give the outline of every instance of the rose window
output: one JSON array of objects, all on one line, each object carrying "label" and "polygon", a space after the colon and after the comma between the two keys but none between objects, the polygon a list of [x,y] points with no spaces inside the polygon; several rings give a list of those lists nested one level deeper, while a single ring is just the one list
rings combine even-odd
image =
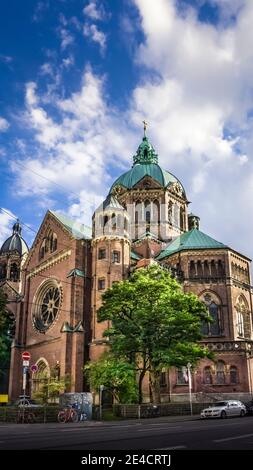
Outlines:
[{"label": "rose window", "polygon": [[45,332],[52,325],[56,319],[61,305],[62,293],[61,289],[56,282],[57,281],[51,281],[47,282],[45,286],[44,284],[36,296],[34,304],[35,306],[33,313],[33,323],[36,329],[41,332]]}]

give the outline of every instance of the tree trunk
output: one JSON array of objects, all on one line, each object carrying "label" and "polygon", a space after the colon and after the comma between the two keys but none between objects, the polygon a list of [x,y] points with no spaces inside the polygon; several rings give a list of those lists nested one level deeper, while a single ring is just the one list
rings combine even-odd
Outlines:
[{"label": "tree trunk", "polygon": [[160,386],[160,373],[155,371],[155,372],[150,373],[150,383],[152,395],[152,402],[155,403],[161,403]]}]

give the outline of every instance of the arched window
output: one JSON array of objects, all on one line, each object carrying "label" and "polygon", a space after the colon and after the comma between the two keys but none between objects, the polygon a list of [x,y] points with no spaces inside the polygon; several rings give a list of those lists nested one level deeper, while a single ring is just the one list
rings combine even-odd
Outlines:
[{"label": "arched window", "polygon": [[0,280],[2,280],[6,278],[7,273],[7,269],[6,264],[2,264],[1,266],[0,264]]},{"label": "arched window", "polygon": [[147,224],[150,224],[151,218],[151,208],[150,201],[145,201],[145,220]]},{"label": "arched window", "polygon": [[180,229],[183,231],[185,228],[185,215],[184,208],[182,207],[180,207]]},{"label": "arched window", "polygon": [[207,260],[205,260],[204,263],[204,276],[205,278],[209,278],[210,277],[209,264]]},{"label": "arched window", "polygon": [[10,269],[10,280],[15,282],[19,280],[19,276],[20,272],[18,267],[16,263],[12,263]]},{"label": "arched window", "polygon": [[205,385],[206,384],[212,384],[212,375],[211,368],[212,367],[208,366],[204,368],[204,372],[203,377]]},{"label": "arched window", "polygon": [[233,366],[231,366],[230,369],[230,383],[233,384],[237,384],[238,382],[238,374],[237,367]]},{"label": "arched window", "polygon": [[117,226],[116,223],[116,216],[114,212],[112,215],[111,222],[112,226],[112,230],[115,231]]},{"label": "arched window", "polygon": [[155,200],[153,203],[153,214],[152,221],[156,222],[154,223],[159,223],[160,221],[160,206],[159,201]]},{"label": "arched window", "polygon": [[202,324],[202,334],[206,336],[218,336],[222,334],[222,330],[220,306],[220,302],[217,296],[216,296],[212,293],[207,292],[203,295],[202,296],[201,300],[205,303],[212,321],[210,322],[203,321]]},{"label": "arched window", "polygon": [[190,262],[189,269],[189,276],[191,279],[195,277],[196,277],[195,263],[192,259]]},{"label": "arched window", "polygon": [[214,260],[212,260],[211,263],[211,276],[212,278],[216,278],[217,276],[217,272],[216,265]]},{"label": "arched window", "polygon": [[237,333],[239,337],[248,338],[252,337],[251,336],[251,332],[250,317],[248,304],[246,300],[243,295],[240,295],[237,300],[236,305],[236,313],[237,329]]},{"label": "arched window", "polygon": [[221,385],[224,384],[225,384],[225,365],[223,361],[219,361],[217,362],[216,371],[216,383]]},{"label": "arched window", "polygon": [[169,224],[171,224],[172,226],[173,220],[173,205],[172,201],[169,201],[168,208],[168,220]]},{"label": "arched window", "polygon": [[197,263],[197,276],[198,278],[202,278],[203,277],[203,273],[202,264],[200,260],[198,260]]},{"label": "arched window", "polygon": [[51,230],[49,230],[43,240],[40,247],[39,252],[39,260],[43,259],[46,253],[50,252],[51,253],[52,253],[57,250],[57,235]]},{"label": "arched window", "polygon": [[244,320],[243,313],[239,311],[237,311],[237,330],[238,336],[244,337]]},{"label": "arched window", "polygon": [[174,204],[174,223],[175,227],[180,227],[180,210],[178,204]]}]

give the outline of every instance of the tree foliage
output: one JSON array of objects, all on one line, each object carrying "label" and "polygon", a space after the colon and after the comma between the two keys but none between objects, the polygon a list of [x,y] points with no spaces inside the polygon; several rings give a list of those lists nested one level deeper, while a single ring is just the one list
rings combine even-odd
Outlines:
[{"label": "tree foliage", "polygon": [[99,391],[100,386],[104,385],[105,389],[110,392],[116,401],[123,403],[129,403],[136,402],[137,398],[137,389],[135,371],[132,365],[128,362],[121,358],[117,358],[106,352],[98,361],[89,363],[84,368],[84,372],[92,389]]},{"label": "tree foliage", "polygon": [[67,386],[69,386],[71,381],[69,376],[67,375],[61,378],[57,378],[54,374],[54,368],[51,372],[50,378],[44,379],[44,383],[41,384],[39,390],[33,393],[33,397],[39,401],[44,404],[53,403],[57,402],[60,394],[64,392]]},{"label": "tree foliage", "polygon": [[8,366],[10,359],[11,347],[12,337],[11,333],[11,329],[13,325],[13,320],[10,315],[7,309],[6,304],[7,306],[7,301],[6,297],[0,288],[0,377],[4,372],[4,371]]},{"label": "tree foliage", "polygon": [[103,302],[98,312],[98,321],[110,320],[110,327],[105,330],[104,335],[108,338],[112,353],[117,357],[122,357],[130,363],[134,364],[139,374],[139,402],[142,402],[142,384],[146,372],[150,372],[151,382],[154,393],[158,386],[158,377],[163,367],[183,367],[189,362],[194,366],[198,360],[208,355],[207,349],[203,348],[199,342],[202,338],[201,331],[201,325],[203,321],[211,321],[205,306],[196,295],[189,293],[184,293],[180,284],[173,278],[167,270],[157,265],[153,265],[148,268],[136,270],[129,279],[116,283],[103,294]]}]

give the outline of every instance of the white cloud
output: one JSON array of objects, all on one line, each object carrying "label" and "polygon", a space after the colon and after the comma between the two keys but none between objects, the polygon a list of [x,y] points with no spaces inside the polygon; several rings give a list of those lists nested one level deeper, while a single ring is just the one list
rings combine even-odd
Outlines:
[{"label": "white cloud", "polygon": [[65,58],[64,57],[62,61],[62,65],[64,68],[68,68],[74,65],[75,61],[73,56],[71,55]]},{"label": "white cloud", "polygon": [[[136,61],[143,71],[140,84],[133,90],[131,102],[125,112],[113,108],[107,103],[104,79],[96,76],[88,67],[85,71],[80,89],[65,98],[52,99],[47,103],[33,82],[27,85],[27,100],[26,123],[34,133],[37,144],[34,155],[31,150],[22,161],[28,168],[18,172],[20,192],[25,195],[32,194],[53,197],[57,184],[67,188],[69,192],[63,203],[68,206],[71,215],[80,217],[84,222],[89,223],[91,209],[100,197],[105,195],[112,181],[110,175],[113,169],[115,177],[132,163],[131,158],[140,140],[140,127],[144,116],[149,122],[148,134],[158,153],[160,164],[178,176],[186,188],[188,197],[193,203],[192,209],[201,216],[201,226],[204,231],[244,253],[253,256],[251,237],[253,230],[253,137],[252,100],[253,49],[249,46],[253,40],[253,1],[247,1],[238,12],[237,20],[228,25],[221,23],[217,27],[199,22],[193,10],[186,11],[183,17],[179,14],[172,0],[134,0],[139,11],[144,38],[137,51]],[[71,191],[79,196],[76,202]],[[87,25],[87,35],[90,30],[92,25]]]},{"label": "white cloud", "polygon": [[91,0],[87,6],[85,8],[84,6],[83,12],[85,15],[93,20],[103,20],[105,17],[105,13],[104,9],[102,5],[98,6],[96,0]]},{"label": "white cloud", "polygon": [[15,221],[13,217],[15,217],[13,213],[9,210],[4,208],[2,208],[10,214],[8,214],[5,212],[0,211],[0,248],[3,243],[12,233],[11,227],[12,227]]},{"label": "white cloud", "polygon": [[234,247],[252,256],[251,237],[253,230],[252,208],[253,188],[253,123],[251,118],[253,105],[253,87],[251,78],[253,73],[253,50],[250,46],[253,39],[253,4],[252,0],[230,2],[223,0],[219,4],[219,8],[227,8],[227,15],[237,14],[236,21],[216,26],[199,22],[193,9],[186,11],[182,17],[177,10],[175,2],[166,0],[134,0],[139,12],[145,39],[137,51],[136,63],[146,66],[147,73],[141,84],[134,91],[130,116],[136,125],[144,116],[151,124],[148,132],[160,155],[160,162],[178,176],[186,186],[188,196],[194,203],[193,210],[202,216],[202,226],[206,231]]},{"label": "white cloud", "polygon": [[61,39],[61,49],[64,50],[69,46],[74,44],[74,38],[66,28],[60,28],[59,32]]},{"label": "white cloud", "polygon": [[[78,210],[83,221],[88,223],[87,212],[91,222],[91,209],[95,209],[94,201],[101,201],[112,181],[110,174],[109,166],[113,161],[114,167],[118,164],[122,168],[129,163],[129,154],[135,150],[136,143],[130,130],[125,133],[126,123],[123,118],[119,121],[112,107],[108,106],[104,96],[104,79],[94,75],[89,66],[84,73],[80,91],[72,94],[66,99],[53,97],[49,105],[51,109],[51,114],[47,111],[44,102],[44,96],[39,94],[35,82],[27,83],[25,122],[26,127],[34,132],[34,137],[37,142],[33,151],[21,144],[23,156],[22,160],[12,162],[12,168],[18,180],[19,194],[25,196],[32,195],[45,198],[58,192],[65,193],[63,201],[64,210],[68,207],[71,214],[77,214]],[[58,117],[56,121],[52,116],[52,108],[53,106]],[[128,148],[124,142],[128,137]],[[61,188],[67,188],[67,197],[66,192]],[[117,163],[117,155],[121,156]]]},{"label": "white cloud", "polygon": [[106,34],[99,30],[95,24],[91,24],[86,23],[84,26],[83,31],[84,36],[87,37],[94,42],[99,44],[101,53],[103,54],[105,50],[106,46]]},{"label": "white cloud", "polygon": [[0,117],[0,132],[4,132],[8,129],[10,124],[9,123],[5,118]]}]

